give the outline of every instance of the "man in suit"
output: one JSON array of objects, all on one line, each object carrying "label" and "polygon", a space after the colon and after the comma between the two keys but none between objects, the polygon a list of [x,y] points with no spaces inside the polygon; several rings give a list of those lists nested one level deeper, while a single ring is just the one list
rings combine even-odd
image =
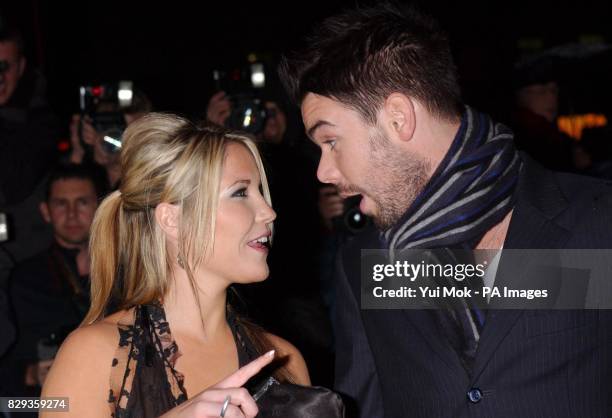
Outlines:
[{"label": "man in suit", "polygon": [[[612,318],[608,310],[527,311],[519,309],[482,312],[442,310],[384,310],[360,308],[360,250],[364,248],[406,249],[419,248],[514,249],[612,248],[612,184],[546,170],[514,149],[512,131],[462,103],[447,39],[434,21],[413,10],[405,12],[387,5],[352,11],[325,20],[309,38],[307,46],[283,57],[279,74],[291,96],[300,105],[307,134],[322,150],[317,175],[322,182],[336,184],[342,196],[361,195],[360,210],[373,218],[377,228],[356,238],[340,252],[336,282],[336,388],[353,402],[355,416],[396,418],[411,417],[610,417]],[[498,271],[505,269],[503,256]]]}]

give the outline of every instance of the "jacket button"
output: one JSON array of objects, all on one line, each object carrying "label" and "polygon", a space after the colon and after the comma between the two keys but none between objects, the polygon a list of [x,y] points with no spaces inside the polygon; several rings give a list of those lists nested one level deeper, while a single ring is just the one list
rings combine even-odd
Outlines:
[{"label": "jacket button", "polygon": [[477,403],[481,401],[483,397],[481,390],[477,388],[472,388],[467,392],[467,396],[470,402],[475,403]]}]

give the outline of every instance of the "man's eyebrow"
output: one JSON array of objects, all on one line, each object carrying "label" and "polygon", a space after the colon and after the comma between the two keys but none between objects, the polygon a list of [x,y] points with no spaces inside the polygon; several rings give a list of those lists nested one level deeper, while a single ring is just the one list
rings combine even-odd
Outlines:
[{"label": "man's eyebrow", "polygon": [[313,139],[314,134],[317,129],[323,126],[329,126],[333,127],[337,126],[330,122],[323,120],[318,120],[312,127],[307,130],[307,134],[309,138]]}]

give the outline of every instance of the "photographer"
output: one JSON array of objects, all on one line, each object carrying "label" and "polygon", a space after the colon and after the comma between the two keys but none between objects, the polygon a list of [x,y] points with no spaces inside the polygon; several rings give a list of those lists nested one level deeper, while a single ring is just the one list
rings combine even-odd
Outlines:
[{"label": "photographer", "polygon": [[[104,133],[100,127],[96,129],[94,120],[88,115],[74,114],[70,124],[70,135],[72,148],[69,158],[69,162],[77,164],[93,164],[95,168],[104,173],[110,189],[116,189],[120,180],[119,149],[111,147],[104,141]],[[94,110],[96,114],[122,114],[126,126],[139,118],[152,111],[152,105],[149,99],[143,92],[136,90],[133,95],[132,104],[122,109],[117,102],[109,101],[103,101],[96,105]]]},{"label": "photographer", "polygon": [[37,217],[37,206],[42,196],[44,176],[57,159],[56,142],[58,134],[56,119],[44,100],[44,81],[40,73],[27,70],[23,39],[20,32],[6,24],[0,15],[0,212],[6,214],[9,222],[9,241],[2,243],[0,250],[0,284],[4,283],[9,271],[13,264],[31,256],[46,246],[50,240],[50,232]]},{"label": "photographer", "polygon": [[14,310],[18,332],[17,342],[10,355],[5,370],[13,384],[10,390],[11,395],[36,396],[52,363],[55,352],[64,336],[79,324],[89,307],[89,268],[90,262],[88,248],[89,231],[98,202],[104,191],[98,178],[84,165],[67,165],[59,167],[51,173],[46,192],[46,200],[40,203],[40,211],[43,218],[53,229],[54,242],[48,249],[17,265],[11,277],[10,295]]}]

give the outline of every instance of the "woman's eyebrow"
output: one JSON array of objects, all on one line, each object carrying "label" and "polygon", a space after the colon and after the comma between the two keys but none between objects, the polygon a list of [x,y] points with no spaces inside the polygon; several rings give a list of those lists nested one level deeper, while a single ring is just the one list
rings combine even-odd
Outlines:
[{"label": "woman's eyebrow", "polygon": [[250,179],[239,179],[241,180],[237,180],[228,187],[231,187],[239,183],[247,183],[245,184],[250,185],[251,181]]}]

